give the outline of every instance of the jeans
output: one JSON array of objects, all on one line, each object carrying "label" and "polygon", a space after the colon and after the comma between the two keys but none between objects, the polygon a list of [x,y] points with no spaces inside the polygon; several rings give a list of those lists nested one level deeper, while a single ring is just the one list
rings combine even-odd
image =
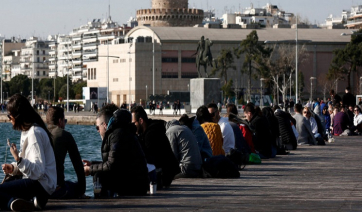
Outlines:
[{"label": "jeans", "polygon": [[12,200],[19,198],[30,201],[35,197],[37,197],[37,200],[40,205],[40,207],[44,208],[48,200],[49,196],[49,195],[44,189],[41,184],[37,180],[25,179],[18,179],[20,180],[9,181],[11,182],[6,182],[0,185],[0,209],[3,210],[9,210]]}]

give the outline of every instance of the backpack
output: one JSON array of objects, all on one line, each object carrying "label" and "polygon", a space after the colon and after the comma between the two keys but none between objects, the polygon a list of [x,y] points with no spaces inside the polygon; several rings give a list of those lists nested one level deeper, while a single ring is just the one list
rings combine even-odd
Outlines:
[{"label": "backpack", "polygon": [[206,178],[239,178],[240,174],[236,165],[229,159],[223,155],[217,155],[219,156],[214,156],[207,159],[205,159],[205,161],[202,167],[203,173],[203,177]]}]

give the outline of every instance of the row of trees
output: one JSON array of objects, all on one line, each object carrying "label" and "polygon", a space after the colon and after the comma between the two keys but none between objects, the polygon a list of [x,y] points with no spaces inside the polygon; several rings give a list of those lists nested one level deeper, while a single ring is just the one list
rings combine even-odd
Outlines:
[{"label": "row of trees", "polygon": [[[295,75],[295,68],[296,54],[295,45],[291,45],[284,42],[267,44],[260,42],[256,31],[254,30],[241,42],[239,46],[232,49],[222,49],[216,60],[217,65],[212,70],[211,75],[217,75],[224,80],[222,88],[225,96],[233,96],[235,95],[232,90],[234,80],[228,79],[228,70],[236,71],[236,67],[234,63],[235,58],[239,58],[244,57],[243,63],[241,67],[240,72],[248,75],[248,84],[246,100],[251,101],[252,79],[266,79],[266,87],[272,88],[275,92],[280,92],[285,100],[286,94],[288,89],[292,83],[293,75]],[[298,62],[301,63],[305,61],[308,56],[305,45],[300,45],[298,52]],[[298,72],[298,93],[302,92],[304,87],[302,72]],[[294,87],[293,90],[295,92]]]},{"label": "row of trees", "polygon": [[[54,101],[63,100],[67,98],[67,76],[62,77],[58,77],[54,79],[47,78],[39,80],[35,78],[33,82],[34,84],[34,94],[36,98],[40,98],[46,100]],[[4,93],[8,92],[8,97],[16,93],[20,93],[25,96],[31,96],[32,86],[32,80],[25,75],[18,75],[14,77],[9,81],[3,81],[3,91]],[[69,99],[82,99],[82,87],[86,87],[87,83],[83,81],[79,81],[73,84],[69,79]],[[55,96],[53,95],[55,90]],[[53,86],[55,82],[55,87]]]}]

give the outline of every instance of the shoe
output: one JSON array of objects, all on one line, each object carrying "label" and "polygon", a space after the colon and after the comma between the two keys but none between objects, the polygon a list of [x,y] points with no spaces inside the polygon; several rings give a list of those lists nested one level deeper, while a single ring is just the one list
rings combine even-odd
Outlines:
[{"label": "shoe", "polygon": [[34,211],[35,209],[34,203],[31,201],[27,201],[23,199],[16,199],[12,201],[10,205],[10,209],[13,211]]}]

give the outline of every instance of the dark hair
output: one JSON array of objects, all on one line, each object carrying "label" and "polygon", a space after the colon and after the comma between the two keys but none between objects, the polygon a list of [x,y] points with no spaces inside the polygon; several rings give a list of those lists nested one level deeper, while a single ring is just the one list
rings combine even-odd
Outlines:
[{"label": "dark hair", "polygon": [[354,108],[355,109],[357,109],[360,114],[361,112],[361,108],[359,106],[355,105]]},{"label": "dark hair", "polygon": [[274,111],[278,109],[279,109],[281,108],[277,105],[274,105],[272,109]]},{"label": "dark hair", "polygon": [[346,88],[347,91],[350,91],[351,89],[348,85]]},{"label": "dark hair", "polygon": [[303,108],[301,104],[297,103],[298,104],[295,104],[294,108],[296,112],[301,113],[301,112]]},{"label": "dark hair", "polygon": [[232,114],[238,115],[238,112],[237,108],[235,104],[233,104],[231,103],[227,105],[227,114],[233,113]]},{"label": "dark hair", "polygon": [[137,106],[133,108],[132,107],[131,113],[134,113],[135,119],[138,120],[141,118],[146,122],[148,121],[148,118],[147,114],[142,106]]},{"label": "dark hair", "polygon": [[333,89],[330,90],[330,95],[334,95],[335,93]]},{"label": "dark hair", "polygon": [[253,115],[255,112],[255,105],[253,103],[250,103],[246,104],[246,105],[244,109],[244,112],[251,112]]},{"label": "dark hair", "polygon": [[275,116],[274,115],[274,113],[271,107],[264,107],[262,110],[263,115],[268,118],[271,117]]},{"label": "dark hair", "polygon": [[47,128],[44,122],[40,116],[35,110],[34,110],[27,98],[20,94],[13,94],[15,95],[11,96],[8,102],[7,106],[7,110],[9,114],[10,115],[15,119],[13,127],[14,130],[23,131],[27,131],[35,124],[44,129],[44,130],[47,134],[48,135],[51,146],[53,147],[52,139],[52,135],[51,134]]},{"label": "dark hair", "polygon": [[103,120],[107,125],[110,119],[113,115],[114,112],[120,108],[114,104],[108,104],[101,108],[101,109],[97,115],[97,118],[103,117],[104,120]]},{"label": "dark hair", "polygon": [[207,108],[212,108],[218,110],[218,108],[216,104],[214,103],[209,103],[207,106]]},{"label": "dark hair", "polygon": [[61,108],[56,106],[53,106],[49,108],[46,115],[46,123],[48,124],[57,125],[59,121],[59,119],[64,119],[64,109]]},{"label": "dark hair", "polygon": [[188,128],[192,130],[192,124],[194,120],[194,118],[189,118],[187,114],[183,114],[180,118],[180,120],[179,118],[180,125],[184,125],[188,127]]},{"label": "dark hair", "polygon": [[212,118],[209,112],[207,107],[205,106],[200,106],[197,110],[196,114],[197,120],[198,120],[200,124],[202,124],[206,122],[212,122]]}]

